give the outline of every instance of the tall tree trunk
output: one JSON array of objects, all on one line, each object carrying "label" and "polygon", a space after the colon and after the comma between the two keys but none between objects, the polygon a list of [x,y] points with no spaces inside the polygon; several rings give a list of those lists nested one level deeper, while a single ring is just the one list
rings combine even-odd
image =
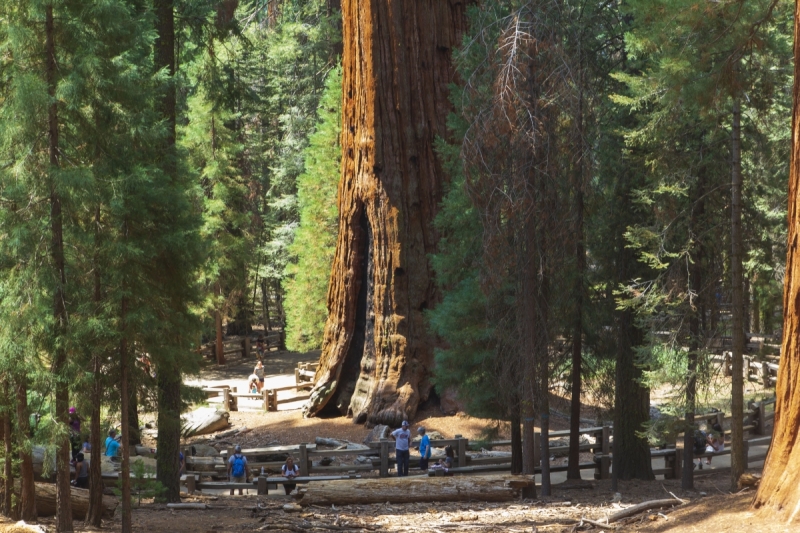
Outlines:
[{"label": "tall tree trunk", "polygon": [[681,485],[684,490],[693,489],[694,463],[694,455],[693,451],[697,387],[697,372],[699,351],[703,344],[702,317],[702,304],[704,297],[702,286],[703,280],[703,248],[701,237],[703,228],[705,205],[705,186],[702,170],[698,176],[698,181],[694,196],[695,204],[692,209],[690,224],[690,229],[693,246],[689,271],[689,283],[690,293],[694,295],[688,304],[692,309],[689,319],[689,350],[687,358],[687,384],[686,388],[687,402],[687,409],[685,413],[685,422],[682,481]]},{"label": "tall tree trunk", "polygon": [[[61,200],[55,181],[58,177],[54,175],[59,166],[59,151],[58,110],[55,96],[57,71],[55,44],[55,31],[53,5],[49,4],[45,9],[46,55],[46,67],[48,91],[51,100],[48,110],[48,128],[50,176],[50,192],[51,254],[57,278],[53,304],[54,328],[54,357],[52,368],[55,379],[55,410],[56,420],[66,428],[69,420],[69,400],[68,379],[65,375],[67,359],[65,340],[67,325],[67,318],[64,293],[66,282],[63,236],[63,221]],[[73,532],[70,492],[70,444],[65,431],[58,441],[56,448],[56,470],[57,508],[56,529],[60,532]]]},{"label": "tall tree trunk", "polygon": [[570,433],[567,479],[581,479],[579,462],[580,446],[581,383],[583,320],[583,285],[586,265],[583,238],[583,188],[579,186],[575,192],[575,212],[576,240],[575,247],[576,275],[573,299],[573,310],[574,316],[572,346],[572,367]]},{"label": "tall tree trunk", "polygon": [[27,380],[26,376],[19,376],[16,388],[17,423],[18,429],[20,464],[20,475],[21,483],[20,496],[21,500],[20,519],[28,522],[37,520],[36,500],[32,457],[28,447],[23,443],[30,438],[30,429],[27,396]]},{"label": "tall tree trunk", "polygon": [[[215,348],[217,363],[218,365],[222,365],[226,362],[224,353],[223,330],[222,312],[218,309],[215,309],[214,313],[215,323]],[[217,298],[217,305],[219,305],[219,300],[222,292],[220,283],[218,281],[215,285],[215,295]]]},{"label": "tall tree trunk", "polygon": [[[103,497],[104,485],[102,480],[101,457],[101,414],[103,390],[102,356],[95,347],[92,359],[92,374],[90,434],[89,439],[91,447],[89,469],[89,506],[85,520],[86,524],[99,528],[102,524],[103,510]],[[93,301],[95,305],[95,310],[99,312],[102,305],[102,289],[100,263],[101,209],[99,205],[95,209],[94,226],[95,252],[93,264]]]},{"label": "tall tree trunk", "polygon": [[732,319],[732,375],[731,410],[731,470],[730,491],[737,491],[739,478],[747,467],[744,461],[743,408],[743,355],[745,344],[744,318],[742,234],[741,222],[742,214],[742,182],[740,136],[740,121],[741,117],[739,99],[735,96],[733,103],[731,158],[731,249]]},{"label": "tall tree trunk", "polygon": [[[435,251],[437,238],[432,224],[441,199],[444,177],[433,147],[436,137],[447,135],[448,84],[455,78],[450,56],[465,28],[465,3],[459,0],[413,0],[398,2],[344,0],[342,4],[343,22],[343,81],[342,176],[339,187],[339,232],[328,296],[329,317],[326,325],[321,359],[310,400],[304,409],[305,416],[314,416],[331,403],[356,421],[394,425],[414,415],[420,402],[426,400],[432,387],[430,377],[434,344],[425,325],[423,312],[439,300],[427,256]],[[374,323],[356,339],[355,324],[362,284],[367,285],[372,296],[366,303]],[[372,247],[373,269],[364,269],[362,259],[368,256]]]},{"label": "tall tree trunk", "polygon": [[127,317],[127,297],[123,296],[121,303],[120,318],[120,345],[119,349],[120,365],[121,427],[121,440],[122,456],[120,476],[121,482],[122,512],[121,521],[122,533],[130,533],[132,529],[131,504],[130,467],[130,441],[129,437],[130,425],[128,416],[130,399],[129,384],[130,364],[128,350],[128,343],[126,327]]},{"label": "tall tree trunk", "polygon": [[266,279],[262,279],[261,283],[262,297],[262,303],[265,335],[271,331],[272,327],[271,319],[270,314],[269,297],[268,290],[268,283]]},{"label": "tall tree trunk", "polygon": [[12,506],[13,482],[12,457],[13,449],[11,416],[12,417],[11,411],[13,404],[9,387],[8,378],[6,377],[3,384],[3,394],[6,407],[3,417],[3,433],[5,457],[4,458],[4,484],[3,488],[4,492],[3,510],[3,514],[7,517],[13,518],[15,513]]},{"label": "tall tree trunk", "polygon": [[795,58],[791,156],[788,198],[788,233],[783,306],[784,316],[780,366],[776,388],[776,399],[773,438],[764,467],[762,479],[753,503],[766,516],[776,515],[787,524],[797,524],[800,511],[800,389],[797,385],[800,381],[800,2],[796,2],[794,17],[794,54]]},{"label": "tall tree trunk", "polygon": [[[132,371],[129,371],[128,396],[128,422],[129,428],[127,440],[133,446],[141,444],[141,438],[139,430],[138,403],[137,380]],[[135,366],[131,367],[135,370]]]},{"label": "tall tree trunk", "polygon": [[[179,368],[173,360],[157,360],[158,416],[159,439],[156,458],[157,477],[166,489],[166,498],[168,502],[180,502],[179,457],[181,396],[182,377]],[[155,24],[157,35],[154,53],[156,70],[165,69],[173,81],[175,73],[175,37],[174,0],[154,0],[154,4],[156,19]],[[176,111],[176,91],[174,83],[168,83],[159,102],[159,113],[167,123],[168,136],[164,141],[164,159],[161,164],[170,179],[174,179],[177,169],[175,163]]]}]

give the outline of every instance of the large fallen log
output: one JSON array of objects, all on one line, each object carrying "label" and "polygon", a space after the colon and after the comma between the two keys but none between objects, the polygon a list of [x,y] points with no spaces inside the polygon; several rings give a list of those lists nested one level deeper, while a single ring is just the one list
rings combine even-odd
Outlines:
[{"label": "large fallen log", "polygon": [[213,433],[229,426],[229,413],[226,411],[221,411],[214,408],[201,408],[182,416],[182,425],[181,434],[185,437]]},{"label": "large fallen log", "polygon": [[522,488],[533,483],[533,478],[524,476],[496,475],[488,476],[439,477],[433,478],[425,477],[381,478],[319,482],[311,483],[305,488],[300,489],[297,498],[300,505],[332,505],[386,503],[411,503],[437,501],[441,502],[475,500],[489,502],[508,501],[519,498]]},{"label": "large fallen log", "polygon": [[[56,515],[56,486],[52,483],[35,483],[37,513],[39,517],[52,516]],[[84,520],[88,510],[89,504],[89,491],[86,489],[71,487],[71,506],[73,519],[80,520]],[[103,496],[103,505],[104,509],[103,514],[106,518],[113,518],[114,512],[118,504],[118,500],[112,496]],[[18,497],[19,494],[19,479],[15,480],[15,492]]]}]

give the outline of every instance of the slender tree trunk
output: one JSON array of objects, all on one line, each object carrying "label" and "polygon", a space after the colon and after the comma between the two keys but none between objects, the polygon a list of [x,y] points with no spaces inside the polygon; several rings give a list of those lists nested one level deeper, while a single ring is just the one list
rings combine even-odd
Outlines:
[{"label": "slender tree trunk", "polygon": [[581,384],[582,345],[583,327],[582,319],[583,311],[583,281],[585,270],[585,253],[583,241],[583,191],[580,187],[575,191],[576,241],[575,246],[576,276],[573,300],[574,310],[574,317],[572,347],[572,374],[571,397],[570,436],[568,462],[567,479],[581,479],[579,451],[580,442]]},{"label": "slender tree trunk", "polygon": [[128,350],[127,327],[127,297],[123,297],[121,302],[120,319],[120,334],[121,334],[119,351],[120,359],[120,370],[121,422],[121,440],[122,456],[120,476],[121,481],[122,503],[121,501],[122,513],[121,519],[122,533],[130,533],[132,529],[131,506],[130,465],[130,446],[129,434],[130,428],[129,417],[125,415],[129,410],[130,395],[129,388],[130,366]]},{"label": "slender tree trunk", "polygon": [[21,489],[20,490],[21,506],[19,518],[27,522],[35,521],[37,517],[33,464],[31,453],[25,443],[30,437],[30,429],[27,399],[27,378],[22,376],[18,378],[16,390],[17,420],[19,444]]},{"label": "slender tree trunk", "polygon": [[132,365],[131,368],[134,371],[129,371],[129,376],[128,391],[129,395],[128,410],[128,423],[129,427],[128,436],[128,442],[132,445],[141,445],[141,440],[139,430],[138,403],[137,380],[134,374],[136,367]]},{"label": "slender tree trunk", "polygon": [[262,296],[262,303],[263,309],[264,325],[265,335],[271,331],[272,327],[270,315],[270,310],[268,290],[268,284],[266,279],[261,280]]},{"label": "slender tree trunk", "polygon": [[[87,525],[98,527],[102,526],[103,509],[103,497],[104,485],[102,480],[101,457],[101,414],[103,391],[102,357],[95,346],[93,351],[92,362],[92,370],[93,374],[91,394],[91,413],[89,442],[91,447],[89,469],[89,506],[85,520]],[[93,301],[95,305],[95,310],[99,313],[102,306],[102,289],[100,263],[101,209],[99,205],[95,209],[94,226],[95,252],[93,264]]]},{"label": "slender tree trunk", "polygon": [[795,4],[794,23],[794,53],[795,61],[793,99],[792,137],[788,200],[788,232],[783,304],[784,318],[780,365],[776,389],[776,399],[773,438],[764,467],[762,479],[753,503],[763,516],[776,516],[788,525],[797,524],[800,511],[800,389],[797,385],[800,381],[800,125],[800,1]]},{"label": "slender tree trunk", "polygon": [[694,249],[691,256],[689,287],[693,296],[690,305],[693,309],[689,317],[689,350],[687,358],[687,384],[686,388],[687,402],[687,409],[685,415],[684,449],[682,479],[681,487],[685,490],[693,489],[694,463],[694,427],[696,407],[697,381],[697,372],[699,352],[703,342],[703,332],[701,327],[703,291],[702,287],[703,279],[703,249],[701,237],[705,207],[705,190],[704,179],[702,170],[698,177],[698,182],[695,197],[696,201],[691,213],[690,230]]},{"label": "slender tree trunk", "polygon": [[738,491],[738,479],[744,472],[747,466],[744,461],[743,408],[743,354],[745,345],[743,283],[743,266],[741,222],[742,214],[742,186],[740,132],[740,106],[738,98],[734,98],[733,104],[731,156],[731,237],[732,329],[732,338],[733,342],[732,353],[731,440],[731,491]]},{"label": "slender tree trunk", "polygon": [[[50,175],[50,190],[51,254],[57,278],[53,304],[54,322],[54,342],[55,350],[52,368],[55,379],[55,411],[57,421],[66,429],[69,419],[69,403],[68,378],[65,374],[67,359],[65,340],[67,329],[67,318],[64,293],[66,282],[63,235],[63,221],[61,200],[55,181],[58,177],[53,175],[59,166],[59,152],[58,109],[55,97],[57,70],[55,44],[55,28],[53,10],[53,4],[48,4],[45,9],[46,55],[46,66],[48,90],[51,101],[48,110],[48,127]],[[56,529],[60,532],[73,532],[70,492],[70,444],[65,431],[57,443],[56,452],[56,470],[57,508]]]},{"label": "slender tree trunk", "polygon": [[13,441],[11,418],[11,411],[13,404],[9,387],[8,378],[5,378],[3,385],[4,402],[7,406],[3,416],[3,432],[5,456],[4,461],[4,490],[3,513],[6,517],[13,518],[15,514],[12,505],[12,495],[14,491],[12,463]]},{"label": "slender tree trunk", "polygon": [[[358,422],[397,424],[414,415],[420,402],[426,400],[432,387],[430,379],[434,343],[425,327],[424,310],[437,304],[438,296],[427,256],[436,250],[437,237],[432,224],[441,200],[444,176],[433,147],[437,136],[447,136],[448,85],[454,78],[450,50],[459,44],[466,24],[464,2],[448,0],[394,2],[343,0],[343,90],[342,177],[339,188],[339,232],[328,295],[329,316],[325,330],[322,354],[311,397],[303,414],[313,417],[330,403]],[[362,334],[355,331],[361,285],[367,285],[373,297],[366,302],[370,326]],[[362,268],[363,259],[369,255],[368,245],[372,247],[373,269]]]}]

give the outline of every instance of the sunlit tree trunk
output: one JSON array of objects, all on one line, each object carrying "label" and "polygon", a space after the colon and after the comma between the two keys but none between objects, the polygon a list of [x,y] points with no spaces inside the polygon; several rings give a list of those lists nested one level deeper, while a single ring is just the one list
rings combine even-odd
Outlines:
[{"label": "sunlit tree trunk", "polygon": [[328,295],[329,316],[325,330],[322,354],[313,392],[303,414],[310,417],[328,407],[361,422],[399,425],[402,420],[413,416],[419,403],[427,398],[431,389],[430,375],[434,342],[427,332],[423,312],[439,300],[427,256],[436,250],[437,237],[432,225],[443,191],[443,173],[434,151],[435,138],[446,135],[446,118],[450,109],[447,85],[455,78],[450,56],[466,26],[463,0],[415,0],[392,2],[346,0],[342,2],[343,24],[343,87],[342,176],[339,187],[339,232]]},{"label": "sunlit tree trunk", "polygon": [[800,185],[800,95],[800,13],[800,3],[796,3],[794,21],[795,34],[794,55],[795,59],[791,158],[788,199],[788,233],[783,306],[784,316],[780,369],[778,373],[773,439],[764,467],[763,476],[753,503],[766,515],[778,514],[787,524],[797,523],[800,515],[800,390],[797,385],[800,381],[800,196],[798,192]]}]

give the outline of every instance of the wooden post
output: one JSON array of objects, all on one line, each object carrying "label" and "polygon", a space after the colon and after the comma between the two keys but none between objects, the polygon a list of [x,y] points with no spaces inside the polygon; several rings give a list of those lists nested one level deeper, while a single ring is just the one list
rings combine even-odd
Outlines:
[{"label": "wooden post", "polygon": [[760,435],[766,435],[766,414],[765,403],[763,399],[757,404],[758,408],[757,417],[757,425],[756,432]]},{"label": "wooden post", "polygon": [[295,370],[295,375],[296,391],[300,391],[300,369],[296,367]]},{"label": "wooden post", "polygon": [[196,478],[194,474],[187,474],[186,479],[187,492],[190,496],[194,494],[196,490]]},{"label": "wooden post", "polygon": [[602,437],[601,445],[600,472],[600,479],[609,479],[610,461],[610,435],[611,431],[609,426],[602,426],[601,439]]},{"label": "wooden post", "polygon": [[262,407],[265,413],[269,411],[270,404],[269,393],[268,389],[263,389],[262,392]]},{"label": "wooden post", "polygon": [[723,377],[731,377],[732,373],[731,370],[732,360],[730,352],[724,352],[723,357]]},{"label": "wooden post", "polygon": [[388,477],[389,463],[389,444],[388,439],[382,438],[380,441],[380,477]]},{"label": "wooden post", "polygon": [[249,357],[251,352],[251,340],[249,335],[246,335],[243,341],[243,357]]},{"label": "wooden post", "polygon": [[223,403],[225,407],[226,410],[232,411],[231,398],[230,394],[230,390],[227,386],[222,389],[223,395]]},{"label": "wooden post", "polygon": [[770,371],[767,360],[762,362],[761,371],[762,383],[765,388],[769,388],[771,386],[770,377]]},{"label": "wooden post", "polygon": [[305,443],[299,445],[300,463],[300,475],[305,477],[309,476],[309,458],[308,453],[307,446]]},{"label": "wooden post", "polygon": [[257,477],[257,495],[268,495],[267,479],[265,476],[261,475]]},{"label": "wooden post", "polygon": [[458,453],[458,467],[467,467],[467,454],[466,454],[468,439],[464,438],[460,435],[456,435],[455,438],[458,439],[458,443],[457,447]]},{"label": "wooden post", "polygon": [[278,410],[277,397],[277,391],[273,390],[268,390],[268,405],[269,403],[268,410],[275,412]]},{"label": "wooden post", "polygon": [[751,360],[749,356],[743,356],[743,379],[744,383],[748,383],[750,376],[750,360]]}]

